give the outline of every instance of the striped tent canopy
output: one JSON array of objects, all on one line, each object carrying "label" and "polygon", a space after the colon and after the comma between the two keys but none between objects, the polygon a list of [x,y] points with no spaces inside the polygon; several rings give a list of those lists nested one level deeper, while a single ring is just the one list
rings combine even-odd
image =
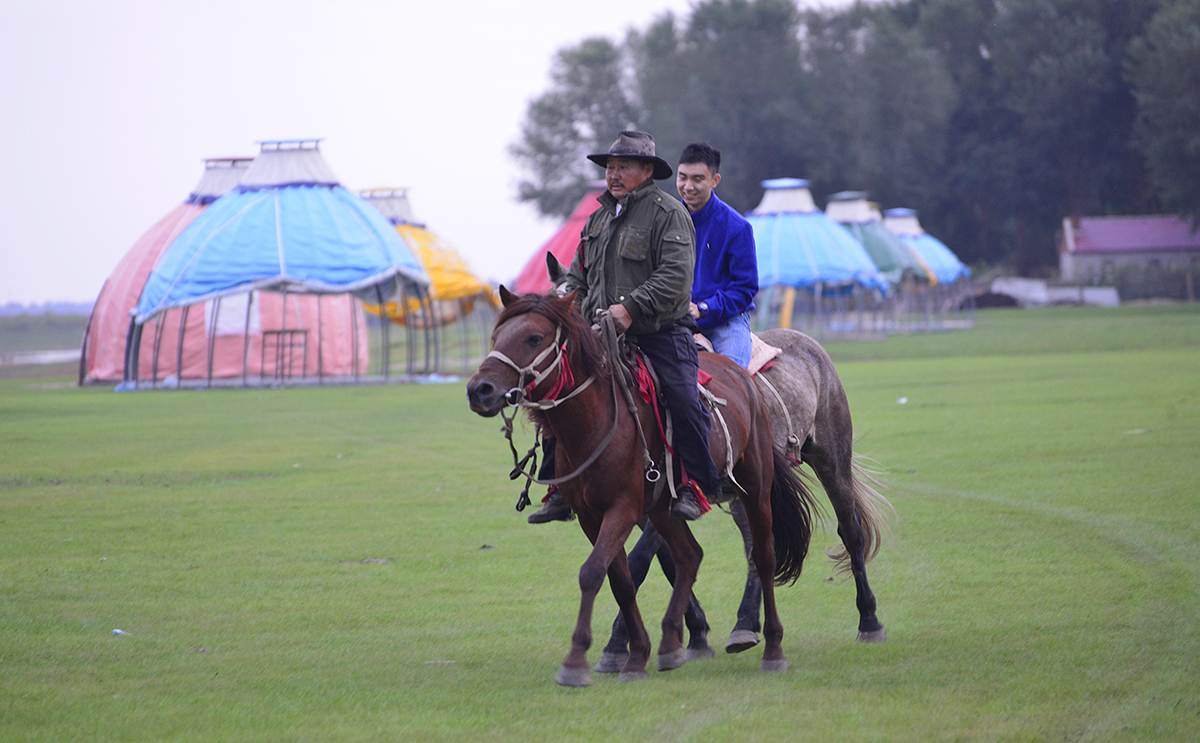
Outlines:
[{"label": "striped tent canopy", "polygon": [[922,283],[937,283],[936,277],[922,257],[886,228],[877,209],[867,201],[865,192],[848,191],[832,194],[826,207],[826,214],[846,228],[864,247],[874,264],[893,286],[901,282],[906,276]]},{"label": "striped tent canopy", "polygon": [[806,179],[782,178],[763,181],[764,195],[762,201],[747,217],[753,229],[756,243],[760,287],[776,285],[807,289],[819,286],[826,290],[859,286],[886,292],[889,285],[863,247],[846,229],[815,207]]},{"label": "striped tent canopy", "polygon": [[909,208],[892,208],[885,211],[883,222],[886,228],[901,239],[908,247],[919,255],[934,274],[938,282],[944,284],[951,284],[970,275],[970,271],[944,243],[925,232],[919,222],[917,212]]},{"label": "striped tent canopy", "polygon": [[261,150],[235,189],[220,197],[186,227],[163,254],[148,279],[135,311],[139,325],[170,308],[257,290],[310,294],[355,294],[372,299],[392,297],[407,285],[426,286],[430,283],[427,273],[388,221],[377,210],[342,187],[327,166],[318,149],[318,139],[261,142]]}]

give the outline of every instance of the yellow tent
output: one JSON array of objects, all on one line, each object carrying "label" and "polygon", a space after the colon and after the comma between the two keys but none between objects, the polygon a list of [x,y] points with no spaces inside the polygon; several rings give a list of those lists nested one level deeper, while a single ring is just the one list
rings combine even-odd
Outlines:
[{"label": "yellow tent", "polygon": [[[495,308],[499,303],[491,287],[474,276],[461,256],[443,239],[414,220],[406,195],[406,189],[376,188],[360,192],[360,196],[373,205],[394,224],[398,232],[431,278],[430,296],[433,301],[432,315],[438,325],[447,324],[473,311],[475,301],[483,301]],[[407,324],[411,320],[419,326],[428,322],[419,302],[411,298],[406,305],[388,303],[385,309],[387,316],[396,323]],[[379,305],[363,305],[366,311],[378,316],[381,312]]]}]

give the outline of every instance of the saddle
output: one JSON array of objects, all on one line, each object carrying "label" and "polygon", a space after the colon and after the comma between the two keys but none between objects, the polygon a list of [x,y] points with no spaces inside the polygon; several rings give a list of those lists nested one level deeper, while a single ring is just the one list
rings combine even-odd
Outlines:
[{"label": "saddle", "polygon": [[[767,387],[779,404],[787,425],[786,450],[787,455],[794,464],[799,465],[801,461],[801,442],[794,430],[789,410],[781,395],[771,382],[762,373],[776,364],[775,358],[781,354],[782,350],[763,341],[757,334],[751,333],[751,357],[747,369],[752,376],[760,380]],[[696,333],[693,337],[698,346],[710,352],[715,352],[710,340],[702,334]],[[704,386],[711,377],[701,370],[700,384]]]}]

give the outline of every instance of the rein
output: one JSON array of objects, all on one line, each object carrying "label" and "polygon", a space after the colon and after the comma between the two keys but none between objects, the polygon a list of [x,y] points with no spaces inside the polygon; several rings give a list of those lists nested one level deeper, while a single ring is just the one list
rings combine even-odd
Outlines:
[{"label": "rein", "polygon": [[[543,480],[536,477],[538,467],[536,453],[540,445],[541,429],[537,429],[533,445],[523,458],[519,458],[513,439],[513,421],[516,416],[515,408],[550,410],[581,393],[596,380],[593,375],[562,398],[559,393],[574,381],[565,355],[566,341],[559,344],[562,328],[557,325],[554,343],[537,355],[529,365],[520,367],[502,352],[493,350],[487,355],[498,359],[518,372],[518,384],[506,394],[506,400],[514,410],[511,415],[500,414],[505,423],[502,429],[514,460],[514,467],[509,478],[513,480],[525,476],[526,484],[518,499],[516,510],[521,511],[531,503],[528,492],[532,484],[555,485],[574,479],[596,462],[611,443],[617,431],[619,420],[616,411],[618,404],[617,379],[619,379],[643,446],[643,456],[647,482],[657,482],[662,474],[655,468],[633,399],[624,367],[620,360],[618,334],[610,314],[604,311],[599,314],[599,322],[593,329],[598,330],[613,367],[614,379],[609,383],[613,396],[614,417],[611,427],[591,455],[578,467],[568,475]],[[556,369],[560,370],[558,379],[545,398],[536,401],[527,399],[528,395]],[[539,373],[536,368],[551,352],[556,352],[555,360]],[[527,375],[533,377],[529,383],[524,383]]]}]

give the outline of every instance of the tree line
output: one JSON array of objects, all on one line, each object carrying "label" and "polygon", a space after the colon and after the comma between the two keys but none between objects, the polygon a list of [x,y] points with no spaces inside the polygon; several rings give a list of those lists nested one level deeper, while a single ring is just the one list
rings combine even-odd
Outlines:
[{"label": "tree line", "polygon": [[743,213],[758,204],[763,179],[786,176],[808,178],[819,204],[834,191],[861,190],[883,205],[916,208],[927,230],[944,241],[967,263],[1003,264],[1029,276],[1056,266],[1055,237],[1063,217],[1176,212],[1200,220],[1200,0],[909,0],[857,5],[840,11],[801,10],[793,0],[701,0],[685,18],[666,13],[644,29],[631,30],[622,41],[590,37],[555,54],[547,91],[530,102],[513,154],[525,172],[518,194],[545,215],[567,215],[601,172],[583,156],[607,150],[619,130],[638,127],[654,134],[659,154],[671,162],[688,142],[706,141],[723,151],[721,197]]}]

